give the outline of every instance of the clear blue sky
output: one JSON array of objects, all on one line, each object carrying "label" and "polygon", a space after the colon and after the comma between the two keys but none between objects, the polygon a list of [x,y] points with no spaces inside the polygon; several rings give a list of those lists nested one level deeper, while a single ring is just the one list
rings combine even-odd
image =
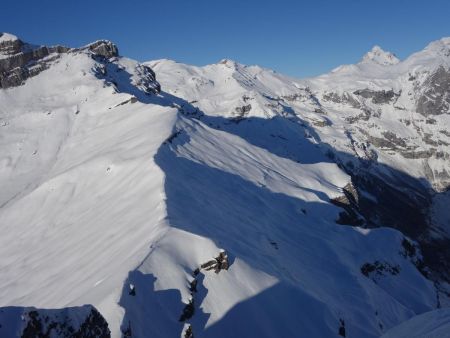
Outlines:
[{"label": "clear blue sky", "polygon": [[297,77],[311,76],[326,72],[341,64],[357,62],[363,54],[376,44],[402,58],[421,49],[431,41],[450,35],[450,0],[444,0],[312,0],[308,1],[294,0],[159,0],[109,0],[26,0],[5,1],[0,6],[0,31],[10,32],[29,42],[44,44],[61,44],[76,47],[101,38],[110,39],[118,45],[121,54],[142,61],[161,58],[168,58],[190,64],[203,65],[216,62],[223,58],[230,58],[245,64],[257,64]]}]

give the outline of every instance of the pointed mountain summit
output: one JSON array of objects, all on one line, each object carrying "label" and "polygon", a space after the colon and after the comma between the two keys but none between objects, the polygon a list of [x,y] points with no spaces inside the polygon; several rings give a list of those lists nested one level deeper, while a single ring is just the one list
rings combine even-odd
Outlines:
[{"label": "pointed mountain summit", "polygon": [[18,39],[18,37],[12,34],[3,32],[0,32],[0,42],[11,41],[19,40]]},{"label": "pointed mountain summit", "polygon": [[385,51],[380,47],[376,44],[371,50],[364,55],[361,61],[361,63],[375,63],[381,65],[393,65],[399,63],[400,61],[393,53],[386,51]]}]

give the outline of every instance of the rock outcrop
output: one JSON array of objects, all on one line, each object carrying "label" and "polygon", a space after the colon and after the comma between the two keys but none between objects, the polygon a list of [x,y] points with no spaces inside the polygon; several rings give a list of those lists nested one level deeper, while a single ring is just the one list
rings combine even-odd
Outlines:
[{"label": "rock outcrop", "polygon": [[11,338],[62,337],[85,338],[110,338],[110,331],[107,323],[101,314],[92,305],[84,305],[84,306],[59,309],[44,309],[13,307],[8,307],[0,308],[0,336]]},{"label": "rock outcrop", "polygon": [[417,102],[417,112],[424,116],[445,114],[450,112],[450,71],[442,66],[427,78],[423,86],[424,89]]},{"label": "rock outcrop", "polygon": [[95,56],[99,56],[107,59],[118,56],[118,47],[111,42],[106,40],[100,40],[81,48],[70,48],[62,46],[38,46],[29,44],[24,42],[15,36],[7,33],[0,33],[0,88],[8,88],[22,85],[28,78],[35,76],[49,67],[52,61],[60,57],[61,54],[70,52],[87,51],[91,52]]},{"label": "rock outcrop", "polygon": [[228,257],[225,251],[221,251],[218,256],[214,259],[207,262],[201,265],[201,269],[205,269],[207,271],[214,270],[215,273],[219,273],[222,270],[228,270],[229,266]]},{"label": "rock outcrop", "polygon": [[86,46],[85,48],[89,49],[93,54],[105,57],[106,58],[116,57],[120,55],[119,54],[117,46],[111,42],[107,40],[99,40]]},{"label": "rock outcrop", "polygon": [[48,47],[46,46],[36,46],[24,43],[15,36],[5,33],[0,33],[0,88],[6,88],[20,85],[28,78],[36,75],[47,68],[49,62],[55,58],[58,54],[68,52],[70,48],[59,46]]}]

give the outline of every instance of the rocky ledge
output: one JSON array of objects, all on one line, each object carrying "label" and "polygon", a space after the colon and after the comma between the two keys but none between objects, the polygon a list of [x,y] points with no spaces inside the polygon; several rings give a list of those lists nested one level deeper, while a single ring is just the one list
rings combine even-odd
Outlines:
[{"label": "rocky ledge", "polygon": [[24,42],[15,36],[7,33],[0,33],[0,88],[7,88],[22,85],[25,80],[38,74],[49,67],[50,62],[60,57],[62,53],[75,52],[84,50],[90,52],[94,55],[108,59],[119,55],[117,46],[111,42],[106,40],[100,40],[81,48],[72,48],[61,46],[38,46],[29,44]]}]

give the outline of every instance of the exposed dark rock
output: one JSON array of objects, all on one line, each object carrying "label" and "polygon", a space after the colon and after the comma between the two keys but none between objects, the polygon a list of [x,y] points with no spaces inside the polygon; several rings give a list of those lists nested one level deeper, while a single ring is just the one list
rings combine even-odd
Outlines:
[{"label": "exposed dark rock", "polygon": [[373,263],[366,263],[362,266],[361,267],[361,273],[375,282],[376,282],[377,278],[384,276],[387,274],[394,275],[396,275],[400,273],[400,266],[396,265],[391,265],[391,264],[387,262],[382,262],[376,261]]},{"label": "exposed dark rock", "polygon": [[185,332],[184,337],[185,338],[194,338],[193,330],[191,325],[189,325]]},{"label": "exposed dark rock", "polygon": [[142,89],[145,93],[150,94],[157,94],[161,92],[161,88],[160,84],[156,81],[156,76],[154,72],[150,67],[143,65],[138,65],[136,70],[140,76],[136,83],[135,84],[138,88]]},{"label": "exposed dark rock", "polygon": [[177,138],[182,132],[182,130],[177,130],[169,136],[164,142],[164,144],[172,144],[176,137]]},{"label": "exposed dark rock", "polygon": [[87,337],[105,338],[110,337],[110,331],[108,325],[106,321],[94,307],[90,314],[83,323],[78,331],[74,333],[73,338],[89,338]]},{"label": "exposed dark rock", "polygon": [[416,257],[417,253],[417,249],[414,244],[405,238],[404,238],[402,242],[402,246],[404,250],[402,253],[402,256],[403,254],[405,258],[407,257],[411,258]]},{"label": "exposed dark rock", "polygon": [[[22,48],[23,44],[21,40],[14,38],[16,37],[11,36],[10,38],[0,42],[0,54],[7,55],[13,55],[20,52]],[[0,33],[0,38],[2,38],[8,34],[5,33]]]},{"label": "exposed dark rock", "polygon": [[7,88],[22,85],[26,79],[35,76],[44,70],[48,68],[50,63],[59,57],[62,53],[75,52],[87,49],[91,51],[94,55],[109,58],[114,56],[118,56],[118,52],[117,48],[113,43],[104,40],[96,42],[80,49],[73,49],[62,46],[36,46],[25,43],[19,39],[14,39],[0,43],[0,55],[4,56],[0,60],[0,88]]},{"label": "exposed dark rock", "polygon": [[195,310],[194,301],[195,300],[191,299],[188,304],[185,305],[182,315],[180,317],[179,321],[184,321],[191,318],[194,314]]},{"label": "exposed dark rock", "polygon": [[354,94],[362,97],[367,99],[371,99],[372,103],[377,104],[385,104],[389,103],[399,96],[400,95],[396,93],[392,90],[385,91],[387,90],[376,91],[368,89],[361,89],[363,90],[358,90],[354,92]]},{"label": "exposed dark rock", "polygon": [[406,147],[407,145],[406,141],[403,139],[397,136],[397,135],[390,131],[385,131],[387,132],[383,132],[382,134],[384,137],[386,139],[397,146],[402,147]]},{"label": "exposed dark rock", "polygon": [[440,143],[432,139],[433,135],[429,133],[424,133],[422,140],[427,144],[433,146],[438,146],[439,144]]},{"label": "exposed dark rock", "polygon": [[343,319],[340,319],[340,326],[338,332],[339,335],[343,337],[346,337],[345,322]]},{"label": "exposed dark rock", "polygon": [[[27,44],[16,38],[9,41],[0,42],[0,76],[0,88],[7,88],[21,85],[29,78],[35,76],[45,70],[64,53],[68,53],[89,52],[98,63],[94,69],[96,75],[117,87],[117,82],[111,70],[120,71],[120,67],[116,65],[112,66],[115,57],[119,57],[117,46],[111,42],[106,40],[100,40],[80,48],[71,48],[60,46],[36,46]],[[140,90],[146,94],[158,94],[161,90],[160,84],[156,80],[155,74],[151,68],[147,66],[139,64],[135,69],[138,76],[133,84]],[[133,103],[133,99],[129,102]]]},{"label": "exposed dark rock", "polygon": [[236,107],[235,110],[235,112],[239,115],[235,118],[237,119],[241,119],[245,117],[247,113],[251,111],[252,107],[251,104],[248,104],[240,107]]},{"label": "exposed dark rock", "polygon": [[131,323],[129,322],[127,327],[124,329],[122,329],[122,333],[123,337],[121,338],[131,338],[132,336],[132,334]]},{"label": "exposed dark rock", "polygon": [[246,102],[250,100],[251,100],[255,99],[246,95],[243,95],[242,98],[244,102]]},{"label": "exposed dark rock", "polygon": [[435,148],[431,148],[426,150],[412,151],[403,151],[399,152],[404,158],[411,159],[426,159],[430,158],[437,153]]},{"label": "exposed dark rock", "polygon": [[138,101],[136,97],[132,96],[131,98],[120,103],[113,107],[116,107],[124,105],[130,103],[132,104],[137,102]]},{"label": "exposed dark rock", "polygon": [[420,247],[423,257],[423,261],[418,261],[420,269],[419,270],[433,280],[443,280],[448,283],[450,283],[450,258],[450,238],[442,238],[440,239],[428,239],[420,243]]},{"label": "exposed dark rock", "polygon": [[107,40],[100,40],[85,46],[95,55],[102,56],[106,58],[116,57],[120,55],[119,54],[117,46],[111,42]]},{"label": "exposed dark rock", "polygon": [[278,244],[277,242],[273,241],[269,241],[269,242],[274,248],[274,249],[278,250],[279,249]]},{"label": "exposed dark rock", "polygon": [[[408,243],[404,241],[402,254],[407,256],[422,274],[434,281],[442,280],[450,282],[450,239],[445,238],[437,239],[430,238],[430,232],[433,226],[430,222],[428,212],[434,194],[425,180],[415,179],[403,173],[392,170],[386,173],[383,166],[368,166],[364,163],[370,160],[361,160],[360,165],[349,166],[344,164],[346,159],[335,155],[335,160],[352,178],[352,184],[359,191],[366,192],[358,195],[358,207],[355,211],[364,219],[364,226],[370,228],[376,228],[387,225],[400,231],[417,242],[416,251],[421,252],[422,256],[411,257],[412,249],[407,247]],[[342,197],[337,201],[342,203],[341,207],[348,210],[350,201]],[[352,224],[352,218],[344,214],[349,219],[341,218],[341,224]]]},{"label": "exposed dark rock", "polygon": [[302,99],[305,99],[305,95],[301,94],[293,94],[291,95],[286,95],[282,96],[282,100],[283,99],[287,101],[298,101]]},{"label": "exposed dark rock", "polygon": [[21,85],[27,78],[32,77],[47,69],[50,62],[57,58],[59,54],[68,52],[70,48],[59,46],[50,47],[44,46],[34,46],[23,42],[19,39],[1,42],[0,45],[0,53],[3,57],[0,60],[0,88],[7,88]]},{"label": "exposed dark rock", "polygon": [[392,150],[396,150],[400,147],[401,148],[406,148],[407,144],[405,140],[399,137],[390,131],[382,132],[383,138],[373,136],[367,133],[366,134],[368,142],[379,148],[384,148]]},{"label": "exposed dark rock", "polygon": [[431,204],[431,196],[427,188],[419,183],[405,176],[398,174],[384,175],[380,173],[376,175],[368,171],[359,171],[355,170],[351,172],[353,185],[363,191],[370,192],[370,198],[365,195],[360,194],[358,202],[358,210],[366,221],[368,227],[373,228],[388,225],[399,230],[411,238],[417,238],[423,235],[427,232],[427,220],[426,211]]},{"label": "exposed dark rock", "polygon": [[323,120],[313,120],[312,123],[314,126],[319,127],[323,127],[330,126],[331,124],[331,122],[329,120],[325,119]]},{"label": "exposed dark rock", "polygon": [[359,198],[358,193],[356,189],[351,182],[347,184],[343,189],[345,196],[349,204],[357,206],[358,204]]},{"label": "exposed dark rock", "polygon": [[[135,100],[144,101],[148,95],[157,94],[161,92],[161,86],[156,80],[156,76],[153,70],[149,67],[141,64],[137,64],[134,69],[134,72],[137,76],[131,79],[131,74],[127,74],[124,68],[120,65],[116,63],[114,58],[108,59],[101,55],[96,55],[92,54],[92,56],[97,62],[97,63],[93,70],[96,76],[104,81],[109,85],[113,85],[117,91],[125,92],[134,96]],[[125,75],[133,86],[134,90],[130,91],[129,83],[123,82]],[[132,104],[134,99],[133,98],[131,102]]]},{"label": "exposed dark rock", "polygon": [[331,203],[335,204],[335,205],[344,209],[344,211],[339,214],[339,217],[335,223],[348,225],[359,226],[364,224],[364,219],[360,216],[359,212],[359,208],[358,204],[359,200],[358,192],[350,181],[343,189],[343,195],[331,200]]},{"label": "exposed dark rock", "polygon": [[326,93],[322,96],[325,101],[330,101],[336,103],[343,103],[348,104],[352,107],[358,109],[362,107],[361,103],[351,94],[347,92],[345,92],[341,95],[338,94],[333,92],[330,92]]},{"label": "exposed dark rock", "polygon": [[[16,332],[15,336],[8,335],[8,338],[20,337],[23,338],[41,338],[60,337],[83,338],[106,338],[110,337],[110,331],[107,323],[98,311],[91,305],[85,305],[80,307],[74,307],[59,309],[46,309],[26,308],[10,307],[0,308],[0,318],[5,315],[8,320],[2,322],[3,326],[0,329],[0,337],[6,337],[4,332]],[[22,327],[8,327],[8,325],[19,325]]]},{"label": "exposed dark rock", "polygon": [[430,115],[437,115],[449,113],[450,109],[450,71],[441,66],[432,74],[426,79],[423,85],[424,90],[419,98],[417,102],[417,112],[426,117]]},{"label": "exposed dark rock", "polygon": [[201,268],[206,270],[209,271],[214,269],[215,273],[219,273],[222,270],[228,270],[229,265],[228,258],[228,257],[225,251],[223,251],[218,254],[220,255],[216,257],[216,258],[205,263],[201,265]]},{"label": "exposed dark rock", "polygon": [[197,292],[197,283],[198,283],[197,279],[193,279],[190,283],[189,286],[189,291],[190,289],[191,293],[193,293]]},{"label": "exposed dark rock", "polygon": [[448,137],[450,137],[450,131],[444,130],[439,130],[439,134],[440,133]]}]

